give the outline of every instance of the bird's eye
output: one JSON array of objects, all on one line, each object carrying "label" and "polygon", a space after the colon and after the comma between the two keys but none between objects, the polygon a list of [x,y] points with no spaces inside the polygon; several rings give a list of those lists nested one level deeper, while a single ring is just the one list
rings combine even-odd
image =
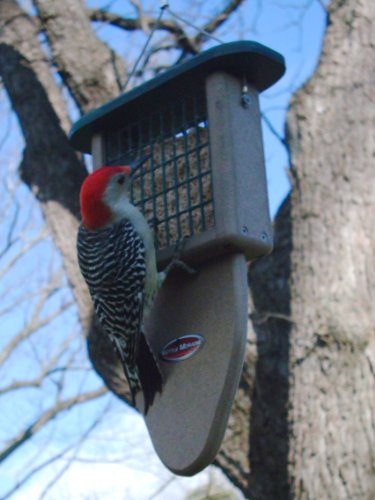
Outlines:
[{"label": "bird's eye", "polygon": [[126,176],[122,175],[117,178],[117,182],[119,185],[123,185],[125,181],[125,177]]}]

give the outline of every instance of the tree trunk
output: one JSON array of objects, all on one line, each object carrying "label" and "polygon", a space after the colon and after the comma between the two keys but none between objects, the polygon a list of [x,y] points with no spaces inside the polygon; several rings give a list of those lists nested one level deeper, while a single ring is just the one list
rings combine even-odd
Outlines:
[{"label": "tree trunk", "polygon": [[311,81],[294,97],[288,119],[293,166],[294,183],[291,214],[292,240],[290,289],[292,326],[290,334],[289,457],[288,469],[292,496],[303,499],[375,499],[375,367],[374,304],[375,276],[374,272],[375,186],[375,100],[373,91],[375,80],[375,3],[370,0],[336,0],[330,5],[331,23],[328,28],[321,61]]},{"label": "tree trunk", "polygon": [[[236,400],[227,435],[235,437],[235,442],[242,443],[240,449],[233,449],[233,439],[225,441],[217,461],[249,499],[375,499],[375,368],[374,301],[375,279],[374,271],[375,225],[375,109],[372,89],[375,75],[375,4],[370,1],[347,0],[331,2],[330,19],[320,63],[313,77],[294,97],[288,117],[288,142],[291,149],[293,189],[277,215],[275,225],[275,249],[270,256],[253,263],[249,275],[253,303],[251,313],[253,325],[249,329],[249,347],[256,337],[256,354],[249,349],[242,385],[247,381],[246,374],[252,373],[246,398],[240,388],[238,396],[243,406],[251,407],[249,425],[245,425]],[[242,460],[245,453],[249,462]]]},{"label": "tree trunk", "polygon": [[[20,168],[21,179],[30,187],[39,203],[56,245],[61,253],[64,265],[78,308],[83,334],[89,338],[89,354],[95,368],[102,377],[107,386],[122,399],[129,399],[130,394],[119,362],[106,338],[100,335],[100,330],[93,316],[93,310],[87,287],[78,269],[76,250],[76,237],[79,218],[79,190],[87,172],[77,153],[71,147],[65,132],[69,127],[64,102],[50,71],[50,64],[40,46],[38,39],[38,26],[18,5],[14,0],[0,0],[0,74],[23,132],[26,144]],[[99,74],[102,70],[102,60],[94,56],[90,58],[91,71],[97,70]],[[97,45],[102,48],[102,43],[93,36],[90,47],[92,54],[96,53]],[[81,81],[82,93],[89,95],[90,81]],[[107,96],[114,97],[116,89],[112,88],[113,95],[107,88]],[[78,10],[83,7],[82,1],[76,0]],[[79,78],[78,72],[72,72],[74,78]],[[70,6],[73,0],[68,0]]]},{"label": "tree trunk", "polygon": [[104,103],[118,94],[125,79],[125,68],[123,60],[98,39],[91,25],[86,8],[83,1],[71,0],[33,0],[38,10],[39,18],[45,31],[56,67],[80,110],[86,112]]}]

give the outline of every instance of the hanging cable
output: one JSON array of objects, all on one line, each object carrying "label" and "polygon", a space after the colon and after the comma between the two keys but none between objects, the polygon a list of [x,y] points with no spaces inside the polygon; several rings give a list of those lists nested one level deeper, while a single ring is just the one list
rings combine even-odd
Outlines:
[{"label": "hanging cable", "polygon": [[217,42],[221,44],[224,43],[224,42],[215,36],[205,30],[204,29],[197,26],[191,22],[183,18],[179,15],[170,9],[168,4],[168,2],[166,7],[170,15],[178,20],[183,23],[193,28],[200,33],[208,38],[212,39]]},{"label": "hanging cable", "polygon": [[123,87],[122,86],[122,91],[125,91],[130,81],[134,76],[139,63],[141,60],[149,44],[154,33],[158,28],[164,12],[169,6],[167,1],[160,1],[160,11],[157,19],[152,28],[144,45],[139,56],[135,62],[131,71]]},{"label": "hanging cable", "polygon": [[131,71],[123,87],[122,86],[122,91],[125,91],[130,81],[134,76],[139,63],[144,55],[147,48],[155,31],[159,28],[160,24],[164,11],[168,10],[169,14],[176,19],[181,22],[191,27],[206,37],[211,39],[221,44],[225,42],[203,29],[197,26],[193,23],[183,18],[178,14],[171,10],[169,6],[169,2],[161,0],[160,3],[160,12],[157,19],[152,28],[143,47],[139,56],[135,62]]}]

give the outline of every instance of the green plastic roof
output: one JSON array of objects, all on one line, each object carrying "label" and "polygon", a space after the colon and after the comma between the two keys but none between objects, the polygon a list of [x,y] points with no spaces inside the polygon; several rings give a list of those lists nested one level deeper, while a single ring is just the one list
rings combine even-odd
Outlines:
[{"label": "green plastic roof", "polygon": [[124,126],[128,123],[139,118],[152,111],[156,103],[159,109],[173,99],[183,96],[196,87],[202,86],[206,78],[210,73],[220,70],[242,77],[246,77],[248,83],[254,86],[260,92],[268,88],[281,78],[285,70],[284,56],[258,43],[249,41],[240,41],[222,44],[205,51],[181,64],[170,69],[158,76],[135,88],[123,94],[85,115],[74,124],[69,135],[71,143],[75,149],[87,153],[91,153],[91,141],[94,134]]}]

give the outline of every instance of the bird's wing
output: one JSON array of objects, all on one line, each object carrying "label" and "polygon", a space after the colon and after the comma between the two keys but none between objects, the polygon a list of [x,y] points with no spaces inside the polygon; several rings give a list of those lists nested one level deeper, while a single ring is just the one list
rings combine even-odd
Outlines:
[{"label": "bird's wing", "polygon": [[125,373],[132,391],[133,397],[140,384],[138,377],[136,361],[141,325],[146,268],[144,246],[142,241],[130,222],[124,220],[100,231],[88,231],[82,226],[79,231],[77,241],[78,257],[81,271],[88,285],[98,319],[104,331],[112,340],[123,364]]}]

